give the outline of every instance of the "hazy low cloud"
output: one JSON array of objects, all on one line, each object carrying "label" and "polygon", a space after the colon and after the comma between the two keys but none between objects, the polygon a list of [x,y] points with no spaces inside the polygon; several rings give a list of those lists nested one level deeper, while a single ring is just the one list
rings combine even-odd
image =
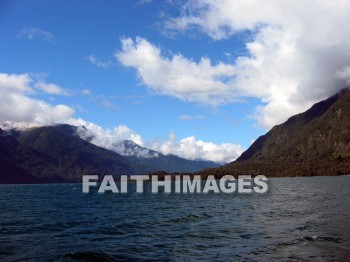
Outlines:
[{"label": "hazy low cloud", "polygon": [[24,27],[26,28],[22,28],[18,34],[19,39],[20,38],[24,38],[29,39],[31,40],[35,38],[39,38],[47,42],[53,43],[57,41],[59,39],[50,32],[42,30],[38,28],[32,27]]},{"label": "hazy low cloud", "polygon": [[155,158],[160,157],[158,153],[147,148],[140,147],[132,141],[128,140],[122,140],[124,141],[119,141],[113,144],[113,148],[112,150],[122,155],[127,156],[135,156],[139,158]]},{"label": "hazy low cloud", "polygon": [[216,40],[224,40],[240,32],[247,30],[251,32],[251,37],[246,44],[247,56],[238,57],[233,65],[235,74],[228,85],[234,95],[246,97],[258,97],[265,105],[257,108],[256,116],[262,126],[268,128],[285,120],[290,116],[307,109],[310,105],[335,93],[349,84],[350,48],[350,35],[346,26],[350,23],[350,2],[341,0],[328,1],[324,0],[297,1],[291,0],[280,0],[262,1],[256,0],[242,1],[220,0],[213,1],[205,0],[188,0],[182,6],[180,16],[168,19],[165,23],[166,29],[176,32],[201,31]]}]

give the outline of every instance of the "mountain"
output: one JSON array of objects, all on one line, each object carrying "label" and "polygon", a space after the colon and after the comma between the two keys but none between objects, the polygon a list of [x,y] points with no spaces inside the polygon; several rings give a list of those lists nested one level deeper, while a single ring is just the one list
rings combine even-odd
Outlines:
[{"label": "mountain", "polygon": [[165,156],[155,151],[143,148],[130,141],[125,141],[124,145],[126,150],[129,147],[134,149],[147,150],[156,157],[141,158],[135,155],[123,156],[115,152],[95,145],[81,138],[77,133],[78,127],[67,125],[57,125],[34,128],[30,128],[23,131],[13,130],[5,131],[0,128],[0,183],[42,183],[65,182],[81,182],[81,175],[112,175],[116,176],[120,175],[143,174],[162,170],[172,172],[186,170],[193,170],[197,171],[210,165],[211,163],[187,160],[173,156]]},{"label": "mountain", "polygon": [[158,157],[160,153],[156,151],[143,147],[140,146],[134,142],[130,140],[120,140],[122,141],[115,142],[112,146],[112,150],[124,156],[135,157],[143,159],[152,158],[156,158]]},{"label": "mountain", "polygon": [[18,180],[22,183],[35,183],[35,178],[30,175],[23,167],[27,166],[30,170],[33,165],[39,168],[45,166],[45,161],[43,161],[38,153],[31,149],[25,146],[22,146],[16,139],[9,135],[1,129],[0,130],[0,183],[16,183]]},{"label": "mountain", "polygon": [[[47,127],[34,128],[12,134],[7,134],[3,132],[0,141],[0,163],[2,167],[0,175],[0,182],[5,183],[10,183],[17,182],[21,183],[32,182],[48,182],[81,181],[81,176],[90,174],[107,175],[120,175],[125,174],[138,173],[144,170],[143,167],[135,165],[123,157],[116,153],[94,145],[59,128],[53,126]],[[144,168],[148,171],[153,170]]]},{"label": "mountain", "polygon": [[[122,142],[126,151],[130,153],[123,155],[132,162],[141,165],[150,166],[156,171],[164,171],[172,173],[175,172],[196,172],[202,170],[206,168],[214,167],[218,167],[220,165],[210,161],[192,160],[185,159],[174,155],[165,155],[156,151],[151,150],[140,146],[129,140],[124,140]],[[131,152],[135,152],[132,155]]]},{"label": "mountain", "polygon": [[[190,160],[182,158],[172,154],[166,155],[161,153],[141,146],[130,140],[120,140],[120,141],[113,143],[110,148],[113,151],[123,156],[133,163],[138,165],[147,166],[151,168],[153,173],[154,171],[177,172],[196,172],[202,170],[206,168],[214,168],[220,165],[216,163],[211,161],[194,160]],[[70,126],[66,127],[68,125],[61,125],[61,128],[70,128],[71,134],[78,134],[82,138],[90,142],[94,142],[94,136],[88,132],[88,130],[84,127],[74,127]]]},{"label": "mountain", "polygon": [[347,89],[344,90],[329,98],[314,105],[307,111],[289,118],[285,123],[275,126],[267,133],[259,138],[235,161],[220,168],[207,170],[201,174],[213,174],[217,176],[221,176],[227,174],[238,175],[243,174],[250,175],[283,176],[305,176],[328,175],[343,175],[350,174],[350,91]]}]

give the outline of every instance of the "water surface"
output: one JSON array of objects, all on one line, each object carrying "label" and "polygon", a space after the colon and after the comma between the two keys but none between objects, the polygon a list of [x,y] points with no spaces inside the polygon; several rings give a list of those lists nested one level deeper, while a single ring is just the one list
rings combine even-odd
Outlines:
[{"label": "water surface", "polygon": [[342,261],[350,259],[350,177],[278,178],[269,180],[269,192],[263,195],[255,194],[244,195],[240,194],[139,194],[135,193],[121,194],[82,194],[80,184],[31,185],[0,185],[0,261],[100,261],[151,260],[174,261],[226,261],[255,260],[296,261],[301,260]]}]

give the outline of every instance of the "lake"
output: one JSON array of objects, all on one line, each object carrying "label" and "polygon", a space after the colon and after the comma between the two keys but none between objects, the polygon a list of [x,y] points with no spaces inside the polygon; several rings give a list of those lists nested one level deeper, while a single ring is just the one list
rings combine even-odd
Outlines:
[{"label": "lake", "polygon": [[83,194],[80,184],[22,185],[0,185],[0,261],[138,261],[149,260],[172,261],[233,261],[259,260],[292,261],[304,260],[339,261],[350,260],[350,176],[337,177],[276,178],[268,180],[269,190],[266,194],[155,194],[148,193],[138,194],[133,190],[127,194]]}]

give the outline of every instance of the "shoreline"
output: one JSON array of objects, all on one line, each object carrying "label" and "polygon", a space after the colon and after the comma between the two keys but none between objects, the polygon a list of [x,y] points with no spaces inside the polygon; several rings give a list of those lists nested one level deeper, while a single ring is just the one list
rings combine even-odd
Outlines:
[{"label": "shoreline", "polygon": [[[80,182],[62,182],[46,183],[48,182],[38,183],[0,183],[0,186],[11,185],[70,185],[68,184],[75,185],[79,185],[83,184],[82,181]],[[300,178],[327,177],[350,177],[350,174],[346,174],[348,175],[331,175],[319,176],[321,175],[313,176],[270,176],[272,177],[267,176],[266,175],[267,179],[276,179],[295,178]],[[134,180],[130,180],[129,178],[128,183],[135,183],[136,185],[136,181]],[[200,180],[202,181],[204,181],[207,180],[201,177]],[[144,183],[153,182],[150,180],[148,180]],[[221,178],[215,178],[215,180],[219,180]],[[120,181],[116,179],[116,182],[120,182]],[[156,176],[154,175],[150,175],[150,177],[152,176]],[[129,175],[132,176],[137,176],[135,175]],[[254,176],[250,176],[253,178],[254,178]],[[173,182],[174,182],[174,180],[170,180]],[[178,175],[182,176],[181,174]],[[172,174],[167,174],[170,175]],[[163,180],[158,180],[161,181]]]}]

